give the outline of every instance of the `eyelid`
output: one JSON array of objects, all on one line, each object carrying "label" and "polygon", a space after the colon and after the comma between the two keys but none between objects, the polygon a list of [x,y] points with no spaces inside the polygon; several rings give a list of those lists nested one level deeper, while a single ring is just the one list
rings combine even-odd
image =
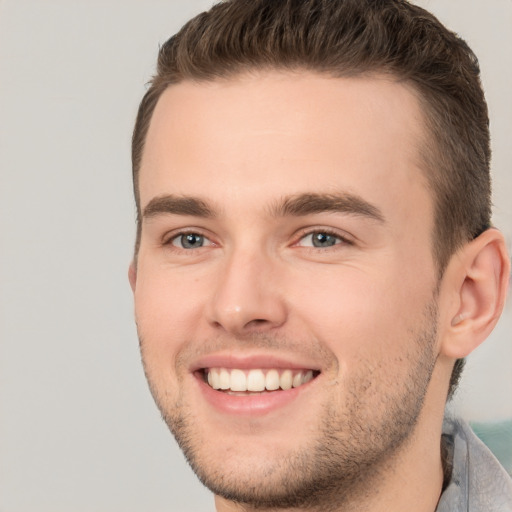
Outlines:
[{"label": "eyelid", "polygon": [[339,245],[355,245],[355,239],[345,232],[341,232],[332,228],[314,227],[310,227],[301,229],[295,238],[294,246],[300,246],[299,244],[303,239],[316,233],[322,233],[333,237],[339,240],[336,244],[324,248],[320,247],[308,246],[301,246],[317,250],[324,250],[335,247]]},{"label": "eyelid", "polygon": [[185,250],[190,251],[190,249],[181,248],[173,244],[173,241],[184,235],[194,234],[203,237],[205,241],[209,242],[205,247],[218,245],[212,240],[212,236],[206,233],[203,229],[191,227],[188,228],[181,228],[173,230],[164,234],[161,242],[163,246],[171,246],[179,250]]},{"label": "eyelid", "polygon": [[[319,226],[314,226],[300,229],[293,238],[292,246],[298,246],[303,239],[316,233],[323,233],[339,240],[333,247],[340,245],[355,245],[356,238],[344,231],[331,228],[327,228]],[[183,250],[190,251],[190,249],[185,249],[175,245],[172,242],[181,236],[189,234],[195,234],[201,236],[208,242],[204,247],[219,245],[211,234],[204,229],[191,226],[186,228],[178,228],[165,233],[162,237],[162,246],[172,246],[178,250]],[[325,251],[328,247],[301,246],[302,247]]]}]

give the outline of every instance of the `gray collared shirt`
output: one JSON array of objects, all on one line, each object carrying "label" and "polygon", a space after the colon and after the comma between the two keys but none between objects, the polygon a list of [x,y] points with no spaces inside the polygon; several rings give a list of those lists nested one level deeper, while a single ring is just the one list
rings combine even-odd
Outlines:
[{"label": "gray collared shirt", "polygon": [[436,512],[512,512],[512,480],[490,451],[474,433],[469,425],[460,420],[446,417],[443,426],[443,436],[448,446],[448,451],[451,457],[452,469],[451,479],[441,496]]}]

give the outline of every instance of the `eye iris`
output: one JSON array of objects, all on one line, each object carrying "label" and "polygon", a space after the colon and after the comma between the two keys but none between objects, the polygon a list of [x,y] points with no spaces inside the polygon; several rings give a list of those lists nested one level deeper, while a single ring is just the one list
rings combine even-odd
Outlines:
[{"label": "eye iris", "polygon": [[200,247],[202,247],[204,243],[204,237],[200,235],[192,233],[188,233],[190,234],[185,234],[181,236],[181,241],[182,247],[186,249],[190,249]]},{"label": "eye iris", "polygon": [[333,236],[326,233],[320,232],[312,234],[312,242],[314,247],[328,247],[332,246],[336,244],[336,237]]}]

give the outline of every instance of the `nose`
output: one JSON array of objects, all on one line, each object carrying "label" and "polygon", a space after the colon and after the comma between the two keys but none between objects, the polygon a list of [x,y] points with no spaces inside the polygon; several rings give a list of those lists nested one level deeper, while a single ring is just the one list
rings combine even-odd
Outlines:
[{"label": "nose", "polygon": [[285,323],[287,316],[287,309],[280,286],[279,271],[276,264],[271,262],[271,257],[260,254],[236,252],[223,262],[223,266],[216,279],[216,286],[209,305],[209,322],[217,329],[221,329],[234,335],[242,336],[251,333],[268,331],[280,326]]}]

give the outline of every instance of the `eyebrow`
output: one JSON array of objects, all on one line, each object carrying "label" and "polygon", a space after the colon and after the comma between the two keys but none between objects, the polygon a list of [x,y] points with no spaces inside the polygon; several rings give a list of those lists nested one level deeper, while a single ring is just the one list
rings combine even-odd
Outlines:
[{"label": "eyebrow", "polygon": [[169,214],[210,218],[214,218],[216,214],[204,199],[188,196],[166,195],[153,198],[146,206],[142,213],[142,218],[149,218],[164,214]]},{"label": "eyebrow", "polygon": [[[379,208],[356,195],[347,193],[339,194],[305,193],[286,197],[270,206],[270,213],[273,217],[302,216],[320,213],[343,213],[370,218],[384,223],[386,219]],[[154,198],[147,204],[142,213],[142,218],[150,218],[164,214],[169,214],[207,218],[215,218],[217,215],[214,209],[203,199],[191,196],[164,195]]]},{"label": "eyebrow", "polygon": [[303,216],[311,214],[324,213],[344,213],[359,216],[367,217],[385,223],[385,218],[382,212],[379,208],[356,195],[347,193],[339,194],[305,193],[285,198],[271,207],[271,214],[276,217],[285,216]]}]

